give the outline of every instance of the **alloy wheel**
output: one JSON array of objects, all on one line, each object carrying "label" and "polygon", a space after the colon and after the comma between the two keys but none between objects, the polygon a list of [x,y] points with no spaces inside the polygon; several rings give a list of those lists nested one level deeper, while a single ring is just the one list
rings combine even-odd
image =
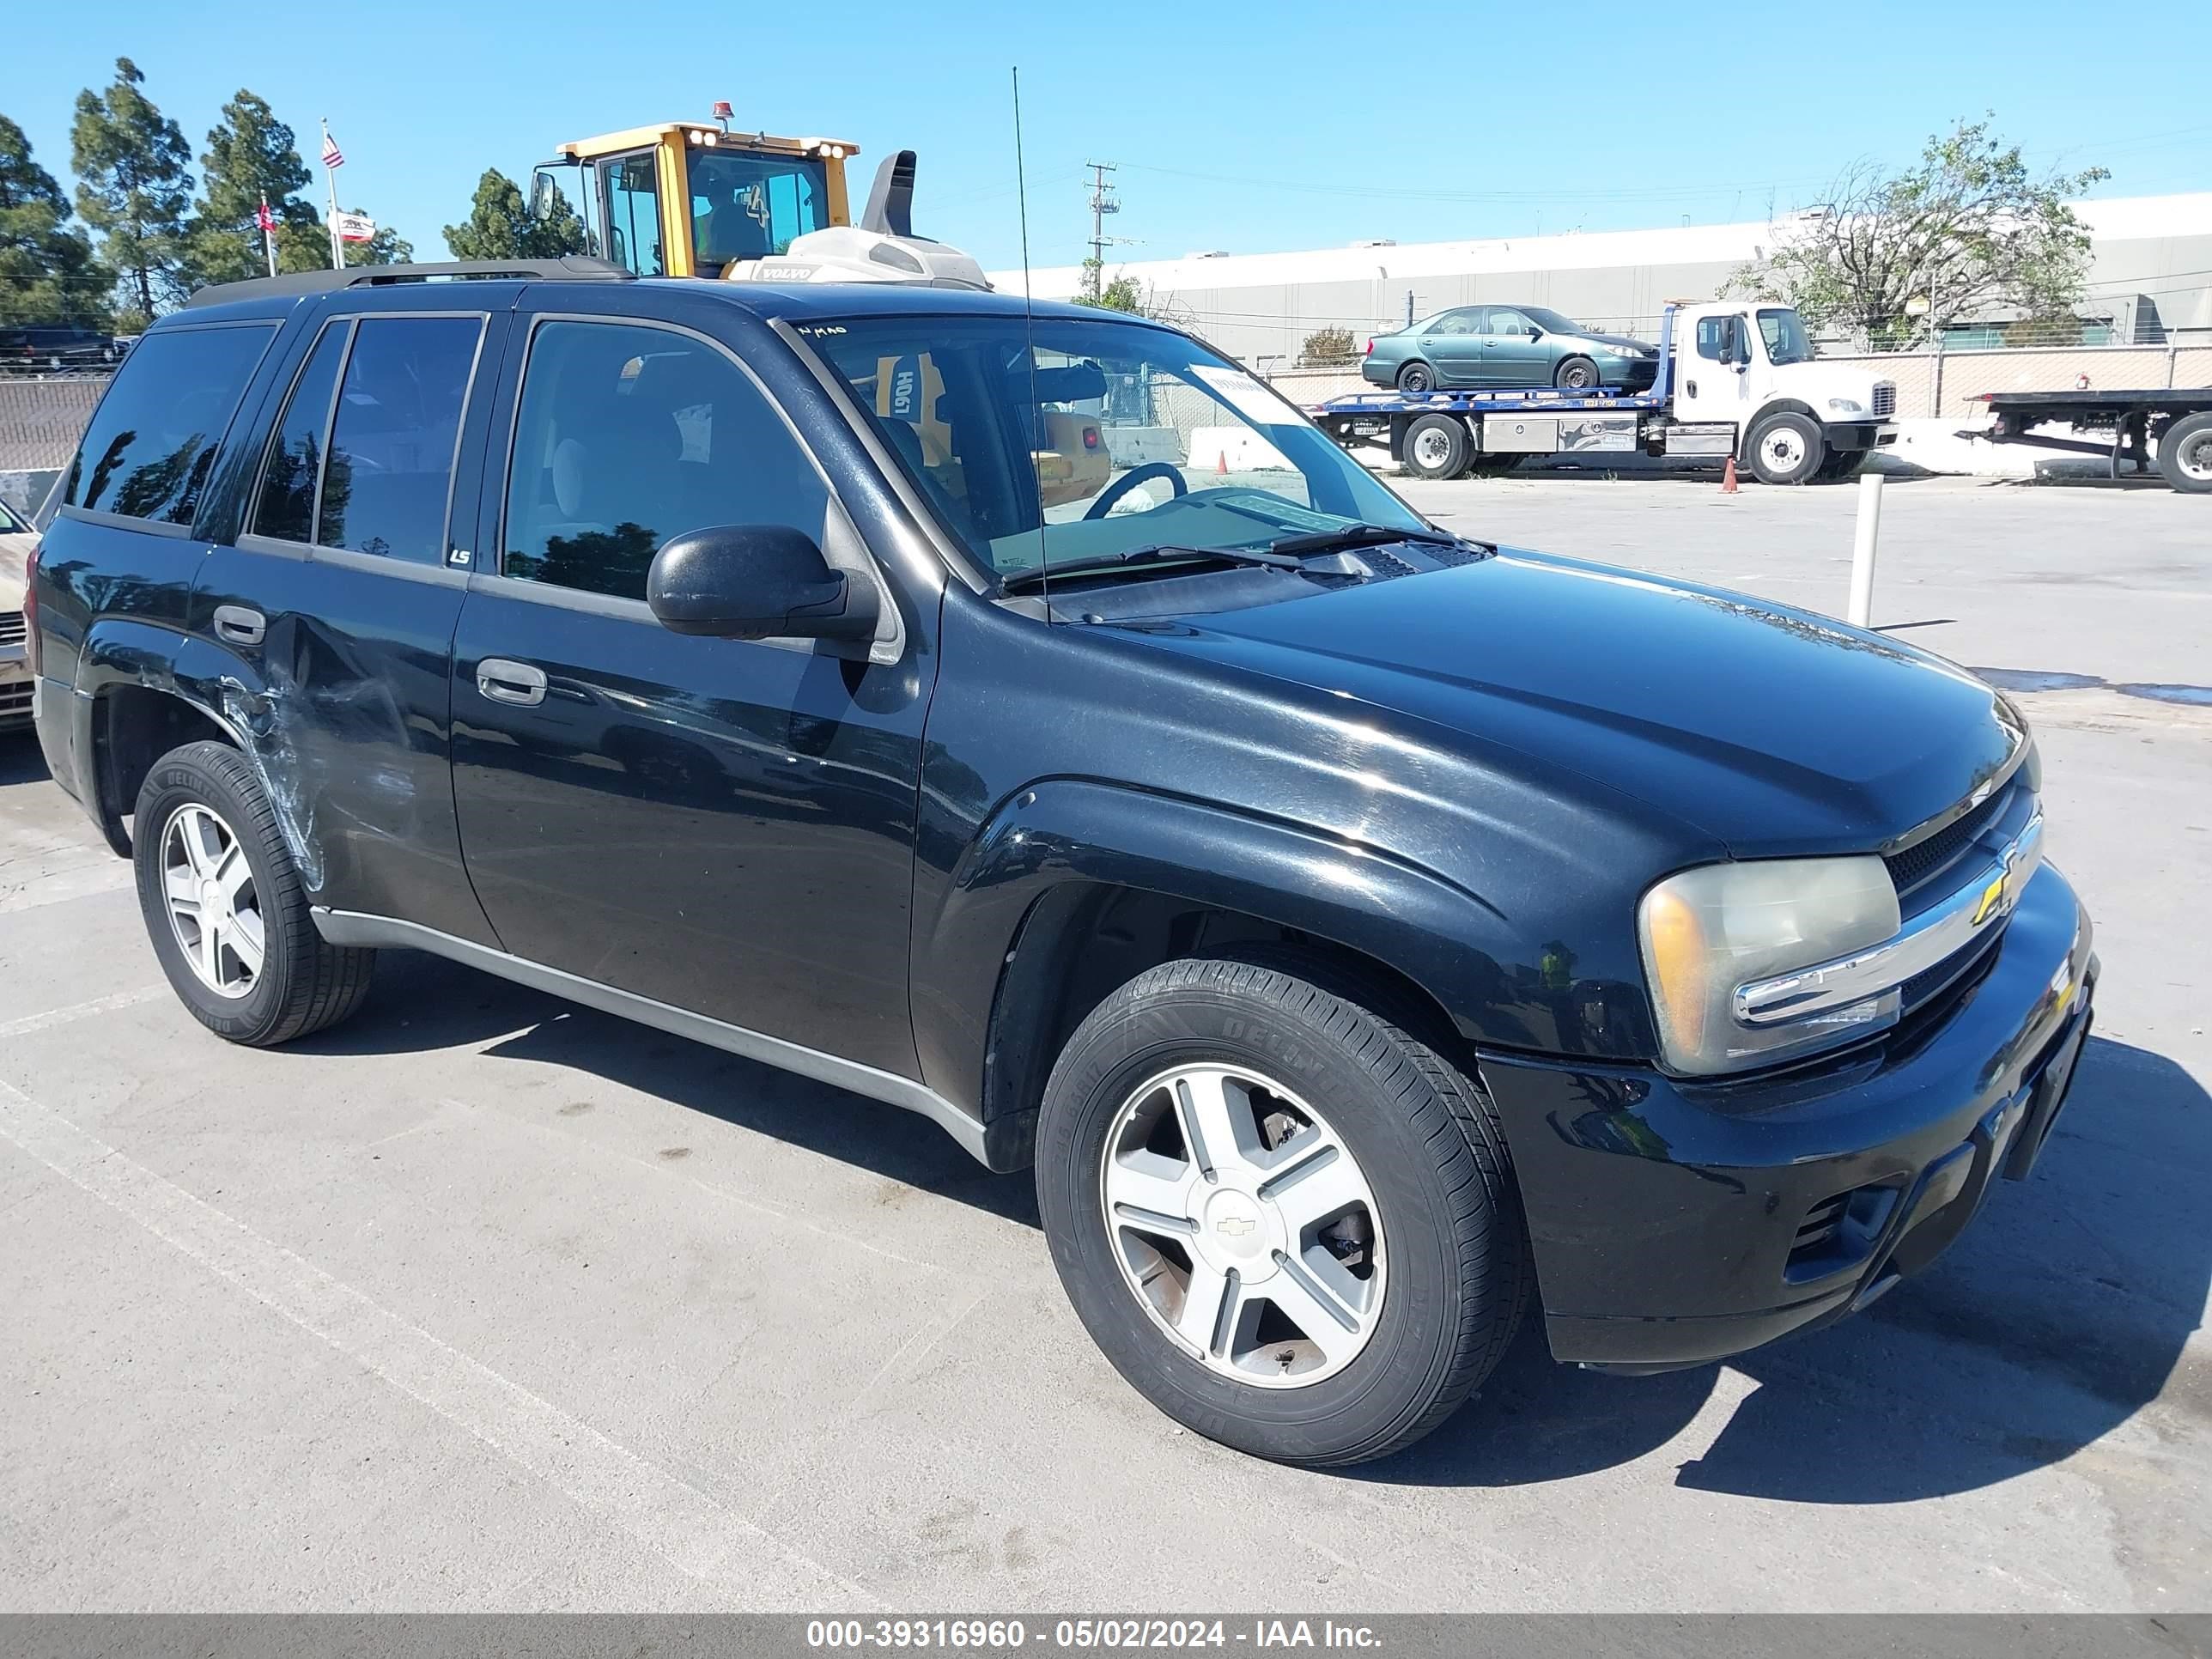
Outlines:
[{"label": "alloy wheel", "polygon": [[177,943],[196,978],[219,996],[236,1000],[248,996],[259,982],[265,948],[265,932],[252,872],[235,832],[219,815],[202,804],[189,803],[176,809],[164,827],[161,844],[162,897]]},{"label": "alloy wheel", "polygon": [[1157,1326],[1214,1373],[1253,1387],[1308,1387],[1339,1372],[1364,1349],[1376,1328],[1386,1289],[1385,1239],[1376,1196],[1350,1147],[1317,1109],[1270,1078],[1241,1067],[1194,1063],[1157,1074],[1135,1090],[1118,1109],[1105,1139],[1098,1195],[1122,1279]]}]

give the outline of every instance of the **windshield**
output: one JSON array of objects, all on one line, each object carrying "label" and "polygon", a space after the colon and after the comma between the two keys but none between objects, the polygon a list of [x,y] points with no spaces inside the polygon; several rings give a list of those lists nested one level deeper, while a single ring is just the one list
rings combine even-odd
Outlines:
[{"label": "windshield", "polygon": [[1141,323],[1042,317],[1035,319],[1033,356],[1024,318],[910,315],[799,326],[856,395],[920,489],[975,558],[1003,578],[1051,561],[1100,560],[1153,545],[1204,550],[1262,548],[1278,538],[1370,524],[1419,532],[1424,522],[1273,392],[1188,337]]},{"label": "windshield", "polygon": [[1757,314],[1770,362],[1778,365],[1810,362],[1815,355],[1799,314],[1790,308],[1761,308]]},{"label": "windshield", "polygon": [[694,149],[689,152],[690,204],[697,260],[704,267],[785,253],[795,236],[821,228],[826,224],[826,173],[822,161],[793,157],[750,155],[727,149]]}]

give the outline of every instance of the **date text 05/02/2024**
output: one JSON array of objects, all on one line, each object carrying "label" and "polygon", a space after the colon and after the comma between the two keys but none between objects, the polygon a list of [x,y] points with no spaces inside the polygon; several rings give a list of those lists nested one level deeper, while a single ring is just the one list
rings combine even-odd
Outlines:
[{"label": "date text 05/02/2024", "polygon": [[1378,1633],[1367,1625],[1302,1619],[1258,1619],[1241,1626],[1222,1620],[1133,1617],[1062,1618],[1033,1632],[1019,1620],[958,1618],[810,1620],[805,1634],[809,1648],[830,1650],[941,1650],[1000,1652],[1035,1646],[1039,1651],[1136,1651],[1241,1647],[1259,1650],[1307,1649],[1373,1650],[1381,1646]]}]

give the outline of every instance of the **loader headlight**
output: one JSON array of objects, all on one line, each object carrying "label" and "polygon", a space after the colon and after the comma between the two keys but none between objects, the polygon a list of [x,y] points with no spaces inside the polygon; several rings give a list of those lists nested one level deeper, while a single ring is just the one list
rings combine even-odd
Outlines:
[{"label": "loader headlight", "polygon": [[1715,1076],[1810,1052],[1893,1022],[1900,1002],[1895,988],[1850,1006],[1806,1017],[1754,1025],[1738,1019],[1733,1004],[1736,987],[1819,964],[1890,939],[1900,928],[1900,908],[1889,873],[1880,858],[1868,856],[1724,863],[1697,867],[1665,878],[1646,891],[1638,909],[1639,936],[1665,1062],[1680,1073]]}]

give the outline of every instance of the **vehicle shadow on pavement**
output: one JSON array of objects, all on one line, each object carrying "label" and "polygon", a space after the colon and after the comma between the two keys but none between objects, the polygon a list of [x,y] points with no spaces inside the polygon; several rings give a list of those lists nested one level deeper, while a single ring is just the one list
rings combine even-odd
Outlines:
[{"label": "vehicle shadow on pavement", "polygon": [[[1727,1392],[1753,1389],[1731,1408],[1714,1396],[1723,1375],[1717,1366],[1644,1379],[1606,1376],[1553,1364],[1534,1317],[1480,1395],[1434,1435],[1395,1457],[1346,1472],[1355,1478],[1419,1485],[1518,1486],[1571,1478],[1658,1455],[1677,1459],[1679,1486],[1805,1503],[1897,1503],[1984,1487],[2071,1456],[2156,1401],[2201,1426],[2212,1423],[2212,1354],[2186,1347],[2203,1317],[2212,1273],[2212,1208],[2202,1200],[2212,1170],[2212,1097],[2173,1060],[2124,1042],[2092,1038],[2072,1097],[2031,1181],[1996,1186],[1981,1216],[1946,1255],[1857,1318],[1732,1360]],[[1710,1401],[1726,1417],[1685,1436]]]},{"label": "vehicle shadow on pavement", "polygon": [[52,777],[35,734],[27,728],[15,733],[0,735],[0,788],[12,784],[45,781]]},{"label": "vehicle shadow on pavement", "polygon": [[933,1123],[919,1115],[418,952],[380,952],[377,986],[360,1014],[343,1025],[291,1046],[298,1052],[361,1054],[420,1052],[473,1045],[504,1031],[514,1034],[482,1050],[485,1056],[563,1066],[680,1104],[702,1114],[1028,1225],[1038,1225],[1032,1183],[1026,1176],[995,1176],[982,1169]]}]

